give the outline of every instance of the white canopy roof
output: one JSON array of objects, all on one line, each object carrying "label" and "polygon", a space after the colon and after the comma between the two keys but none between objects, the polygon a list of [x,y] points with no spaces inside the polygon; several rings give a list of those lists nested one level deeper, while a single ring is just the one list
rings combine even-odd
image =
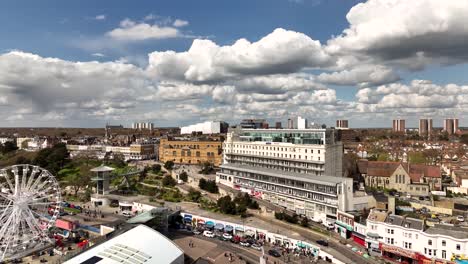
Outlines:
[{"label": "white canopy roof", "polygon": [[144,225],[140,225],[132,229],[90,249],[64,263],[67,264],[95,263],[104,264],[136,264],[140,263],[151,264],[161,264],[184,263],[183,251],[174,243],[160,233]]}]

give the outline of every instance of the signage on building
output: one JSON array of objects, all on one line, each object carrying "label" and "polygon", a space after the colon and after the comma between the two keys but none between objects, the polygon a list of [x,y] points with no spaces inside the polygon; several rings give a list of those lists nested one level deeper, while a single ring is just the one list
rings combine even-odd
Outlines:
[{"label": "signage on building", "polygon": [[386,251],[391,253],[406,257],[413,259],[415,259],[417,258],[417,254],[415,252],[408,250],[395,246],[391,245],[381,244],[381,249],[382,251]]},{"label": "signage on building", "polygon": [[353,227],[349,225],[338,220],[335,222],[335,223],[341,226],[350,231],[353,231]]}]

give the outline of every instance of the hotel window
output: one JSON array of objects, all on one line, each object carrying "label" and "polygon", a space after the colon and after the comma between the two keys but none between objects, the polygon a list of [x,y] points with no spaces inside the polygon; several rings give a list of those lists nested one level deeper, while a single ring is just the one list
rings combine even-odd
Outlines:
[{"label": "hotel window", "polygon": [[428,240],[428,245],[432,245],[432,240]]},{"label": "hotel window", "polygon": [[445,259],[446,259],[446,250],[442,250],[442,258]]},{"label": "hotel window", "polygon": [[461,250],[461,245],[460,244],[456,244],[456,250]]},{"label": "hotel window", "polygon": [[446,241],[444,240],[442,240],[442,246],[446,246]]}]

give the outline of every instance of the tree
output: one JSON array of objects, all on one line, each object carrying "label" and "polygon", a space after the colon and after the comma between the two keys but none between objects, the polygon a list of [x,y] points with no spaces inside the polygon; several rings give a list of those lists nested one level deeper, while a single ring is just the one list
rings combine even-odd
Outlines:
[{"label": "tree", "polygon": [[199,201],[201,198],[202,197],[201,192],[198,191],[192,188],[190,188],[188,193],[187,196],[188,199],[193,202],[199,202]]},{"label": "tree", "polygon": [[30,164],[31,162],[31,160],[23,156],[18,156],[16,159],[15,164]]},{"label": "tree", "polygon": [[113,165],[118,168],[122,168],[126,166],[125,159],[124,155],[121,153],[112,153],[112,159],[108,160],[108,164]]},{"label": "tree", "polygon": [[203,178],[202,177],[199,181],[199,188],[205,190],[206,188],[206,183],[207,183],[205,179]]},{"label": "tree", "polygon": [[230,196],[228,195],[225,196],[220,198],[219,198],[217,202],[217,205],[219,209],[222,213],[229,214],[236,214],[236,204],[232,201]]},{"label": "tree", "polygon": [[468,145],[468,134],[464,134],[460,136],[460,142]]},{"label": "tree", "polygon": [[174,162],[172,161],[166,161],[164,165],[164,169],[165,168],[168,170],[172,170],[174,166]]},{"label": "tree", "polygon": [[179,174],[179,179],[183,181],[183,182],[187,182],[188,180],[188,175],[184,170],[183,172]]},{"label": "tree", "polygon": [[301,220],[300,225],[304,227],[308,227],[309,225],[309,221],[307,217],[303,217]]},{"label": "tree", "polygon": [[87,186],[91,183],[90,172],[91,167],[87,166],[84,164],[80,166],[81,167],[71,169],[67,169],[64,173],[65,175],[63,180],[67,186],[70,186],[74,192],[74,196],[77,196],[79,191]]},{"label": "tree", "polygon": [[154,172],[152,173],[157,173],[161,171],[161,165],[159,164],[155,164],[153,166],[152,164],[151,170]]},{"label": "tree", "polygon": [[174,178],[173,179],[170,175],[166,175],[163,179],[162,182],[163,186],[165,186],[172,187],[176,185],[177,183]]},{"label": "tree", "polygon": [[6,141],[5,143],[0,146],[0,151],[2,154],[6,154],[17,150],[18,148],[15,143],[10,141]]},{"label": "tree", "polygon": [[65,144],[59,143],[50,148],[46,148],[39,151],[33,161],[33,164],[37,165],[46,169],[54,175],[58,173],[64,166],[70,162],[69,157],[69,153],[67,149]]},{"label": "tree", "polygon": [[212,163],[208,162],[204,162],[202,166],[202,168],[200,172],[199,173],[207,175],[207,174],[211,174],[214,170],[214,167]]},{"label": "tree", "polygon": [[248,193],[244,193],[242,194],[238,194],[238,195],[234,200],[235,203],[239,206],[241,206],[245,208],[254,209],[259,209],[259,206],[257,202],[251,199],[250,195]]},{"label": "tree", "polygon": [[219,191],[218,186],[217,186],[215,181],[213,180],[206,180],[202,178],[202,179],[199,180],[199,185],[200,189],[206,190],[207,191],[211,193],[218,193]]}]

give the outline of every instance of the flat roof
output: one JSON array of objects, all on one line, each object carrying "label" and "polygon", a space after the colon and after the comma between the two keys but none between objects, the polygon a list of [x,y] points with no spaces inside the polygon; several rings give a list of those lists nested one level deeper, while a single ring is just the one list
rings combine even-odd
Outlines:
[{"label": "flat roof", "polygon": [[102,172],[113,171],[114,169],[114,168],[107,166],[103,165],[99,165],[101,166],[92,169],[89,171],[96,172]]},{"label": "flat roof", "polygon": [[240,170],[245,172],[256,173],[270,176],[283,178],[311,183],[329,185],[333,186],[344,181],[345,177],[338,177],[330,176],[306,174],[302,173],[290,172],[276,170],[267,168],[236,164],[224,164],[220,166],[221,168],[230,169]]},{"label": "flat roof", "polygon": [[172,263],[185,254],[177,245],[160,233],[144,225],[139,225],[126,232],[110,239],[103,243],[97,245],[67,261],[66,264],[96,263],[103,264],[136,264],[140,263],[151,264],[168,264]]}]

